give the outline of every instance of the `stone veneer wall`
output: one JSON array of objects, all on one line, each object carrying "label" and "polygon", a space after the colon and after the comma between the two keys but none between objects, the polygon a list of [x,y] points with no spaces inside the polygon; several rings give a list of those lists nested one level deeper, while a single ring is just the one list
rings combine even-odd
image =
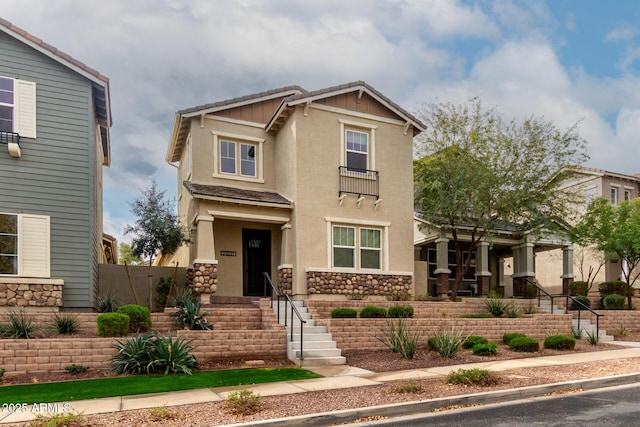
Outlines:
[{"label": "stone veneer wall", "polygon": [[386,295],[384,294],[403,292],[410,293],[412,288],[412,275],[374,273],[370,274],[362,273],[328,272],[314,271],[307,271],[307,289],[309,294],[340,294],[367,293],[370,295]]},{"label": "stone veneer wall", "polygon": [[288,294],[292,294],[292,285],[293,269],[288,267],[283,267],[278,269],[278,291],[282,293]]},{"label": "stone veneer wall", "polygon": [[2,283],[0,278],[0,307],[6,306],[13,307],[17,306],[28,307],[49,307],[53,308],[62,307],[63,304],[62,291],[63,284],[56,284]]},{"label": "stone veneer wall", "polygon": [[217,264],[203,263],[194,263],[193,269],[187,269],[187,286],[193,290],[197,294],[211,294],[217,292]]}]

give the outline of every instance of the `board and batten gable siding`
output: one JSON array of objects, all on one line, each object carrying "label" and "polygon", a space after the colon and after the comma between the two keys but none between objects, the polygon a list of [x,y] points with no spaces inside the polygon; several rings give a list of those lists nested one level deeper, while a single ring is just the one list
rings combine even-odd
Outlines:
[{"label": "board and batten gable siding", "polygon": [[97,284],[99,246],[101,227],[97,223],[97,161],[95,119],[92,102],[92,83],[84,77],[34,49],[0,31],[0,75],[36,83],[36,112],[37,138],[21,138],[22,158],[11,158],[4,147],[0,146],[0,181],[6,184],[0,187],[0,212],[46,215],[50,217],[50,278],[64,280],[63,295],[65,307],[92,307]]}]

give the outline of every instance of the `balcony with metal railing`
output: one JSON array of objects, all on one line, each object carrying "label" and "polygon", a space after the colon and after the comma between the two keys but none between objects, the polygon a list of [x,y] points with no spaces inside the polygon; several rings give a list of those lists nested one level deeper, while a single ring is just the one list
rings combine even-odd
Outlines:
[{"label": "balcony with metal railing", "polygon": [[339,196],[346,194],[354,194],[359,196],[372,196],[378,199],[379,197],[379,172],[373,170],[359,169],[343,166],[339,166]]}]

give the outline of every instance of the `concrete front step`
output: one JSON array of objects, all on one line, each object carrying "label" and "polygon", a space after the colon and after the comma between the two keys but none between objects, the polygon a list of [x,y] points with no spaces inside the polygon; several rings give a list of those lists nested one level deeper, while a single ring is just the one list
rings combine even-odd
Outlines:
[{"label": "concrete front step", "polygon": [[[590,333],[595,334],[596,330],[596,326],[591,323],[590,320],[586,320],[582,319],[580,322],[580,329],[582,332],[582,339],[588,339],[587,332]],[[614,337],[606,334],[606,330],[600,328],[598,332],[599,332],[599,342],[609,342],[614,341]],[[578,319],[573,319],[572,323],[572,327],[576,329],[578,328]]]},{"label": "concrete front step", "polygon": [[[332,349],[337,348],[337,344],[334,340],[329,340],[320,341],[307,340],[305,336],[305,341],[303,342],[303,346],[305,350],[310,349]],[[290,345],[293,350],[300,350],[300,342],[295,340],[291,342],[290,341]]]},{"label": "concrete front step", "polygon": [[302,360],[298,359],[299,366],[303,367],[335,365],[346,365],[346,358],[343,356],[338,356],[336,357],[306,357]]}]

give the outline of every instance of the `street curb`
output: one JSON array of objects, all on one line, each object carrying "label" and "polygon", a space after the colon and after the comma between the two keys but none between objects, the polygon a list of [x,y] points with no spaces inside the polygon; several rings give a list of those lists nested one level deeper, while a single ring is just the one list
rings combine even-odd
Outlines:
[{"label": "street curb", "polygon": [[[396,417],[419,413],[428,413],[440,408],[459,405],[482,404],[490,404],[508,401],[539,397],[549,393],[572,389],[582,389],[583,391],[631,384],[640,382],[640,373],[629,374],[607,377],[541,385],[482,393],[456,396],[413,402],[409,402],[313,414],[283,418],[225,425],[219,427],[246,427],[250,426],[271,427],[293,427],[297,426],[314,427],[323,427],[328,425],[354,422],[356,419],[377,416]],[[295,395],[290,397],[295,400]]]}]

